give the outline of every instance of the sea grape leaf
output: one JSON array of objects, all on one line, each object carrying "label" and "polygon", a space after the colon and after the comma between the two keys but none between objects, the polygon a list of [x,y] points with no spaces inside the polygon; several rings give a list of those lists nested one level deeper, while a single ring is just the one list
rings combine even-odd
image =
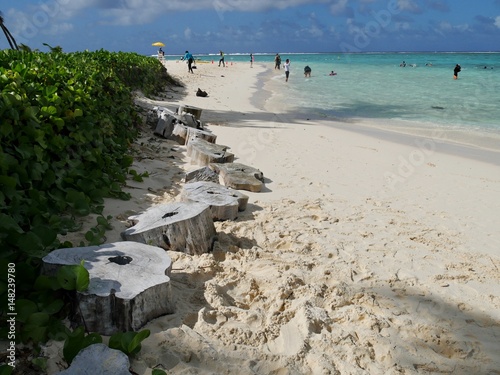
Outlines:
[{"label": "sea grape leaf", "polygon": [[53,106],[43,106],[41,109],[41,113],[44,115],[48,116],[52,116],[57,114],[57,108]]},{"label": "sea grape leaf", "polygon": [[64,305],[64,301],[60,299],[56,299],[47,305],[43,307],[42,311],[50,315],[52,315],[58,312],[62,309]]},{"label": "sea grape leaf", "polygon": [[15,301],[16,309],[16,314],[17,312],[16,320],[23,323],[27,321],[30,316],[36,312],[38,312],[38,308],[35,302],[25,299],[18,299]]},{"label": "sea grape leaf", "polygon": [[70,364],[76,355],[83,349],[93,344],[102,343],[102,337],[97,333],[91,333],[86,336],[80,335],[76,338],[68,338],[65,342],[63,350],[63,355],[66,361]]},{"label": "sea grape leaf", "polygon": [[[25,233],[24,232],[24,231],[12,217],[7,215],[3,213],[0,213],[0,223],[1,233],[5,233],[11,231],[13,231],[19,234]],[[5,176],[0,176],[0,186],[1,184],[2,177],[7,177]]]},{"label": "sea grape leaf", "polygon": [[32,228],[32,230],[38,237],[41,241],[42,245],[45,247],[47,247],[54,243],[57,237],[57,232],[50,228],[51,227],[46,226],[42,225],[44,226],[39,226]]},{"label": "sea grape leaf", "polygon": [[63,289],[68,290],[84,291],[88,288],[90,277],[88,272],[83,265],[83,260],[81,265],[67,265],[60,267],[57,273],[57,279]]}]

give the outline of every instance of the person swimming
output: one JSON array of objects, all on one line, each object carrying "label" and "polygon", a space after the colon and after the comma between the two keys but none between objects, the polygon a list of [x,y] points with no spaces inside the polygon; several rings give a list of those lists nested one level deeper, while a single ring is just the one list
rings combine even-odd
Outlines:
[{"label": "person swimming", "polygon": [[331,76],[337,75],[337,73],[332,70],[329,74]]}]

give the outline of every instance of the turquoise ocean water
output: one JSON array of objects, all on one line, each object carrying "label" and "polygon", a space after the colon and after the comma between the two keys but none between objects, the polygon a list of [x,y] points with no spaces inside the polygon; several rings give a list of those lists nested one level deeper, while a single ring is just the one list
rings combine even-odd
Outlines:
[{"label": "turquoise ocean water", "polygon": [[[287,57],[291,60],[290,81],[282,89],[288,108],[333,119],[366,119],[401,127],[439,127],[443,129],[478,133],[500,138],[500,53],[364,53],[346,54],[338,53],[324,54],[292,54],[280,53],[283,63]],[[225,63],[234,64],[231,68],[245,69],[249,67],[249,54],[244,54],[226,55]],[[274,54],[255,54],[255,64],[266,63],[274,70]],[[270,78],[284,84],[284,72],[274,71]],[[460,64],[462,69],[457,80],[453,80],[453,70],[456,64]],[[308,64],[312,69],[312,78],[304,78],[303,69]],[[218,56],[197,56],[197,58],[218,61]],[[406,61],[406,67],[400,67],[401,61]],[[328,75],[332,70],[336,72],[335,76]]]}]

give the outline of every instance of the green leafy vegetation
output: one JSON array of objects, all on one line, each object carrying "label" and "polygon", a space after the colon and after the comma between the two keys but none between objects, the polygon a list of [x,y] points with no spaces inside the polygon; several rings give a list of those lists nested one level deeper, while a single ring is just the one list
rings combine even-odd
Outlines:
[{"label": "green leafy vegetation", "polygon": [[115,334],[110,337],[109,343],[109,347],[121,351],[129,356],[134,355],[140,351],[141,347],[141,342],[145,339],[150,335],[150,330],[143,330],[139,332],[120,332]]},{"label": "green leafy vegetation", "polygon": [[68,364],[71,364],[75,356],[83,349],[93,344],[102,343],[102,338],[99,334],[95,333],[91,333],[86,335],[83,327],[79,327],[73,331],[74,332],[69,333],[65,341],[63,349],[63,354],[64,358]]},{"label": "green leafy vegetation", "polygon": [[[158,93],[168,84],[176,84],[156,59],[131,53],[112,53],[107,51],[64,53],[56,48],[50,53],[10,50],[0,51],[0,249],[0,313],[4,319],[7,311],[7,265],[14,262],[16,275],[16,306],[18,330],[17,341],[36,344],[51,339],[63,339],[71,336],[61,322],[68,313],[72,294],[88,287],[88,274],[82,264],[62,267],[56,276],[40,275],[41,258],[54,249],[77,246],[68,242],[60,242],[61,235],[80,230],[77,218],[93,213],[98,215],[96,225],[84,234],[88,244],[81,242],[78,246],[97,245],[105,241],[104,232],[110,228],[109,217],[102,216],[104,198],[130,199],[129,195],[122,190],[128,177],[140,182],[148,173],[139,174],[130,167],[133,160],[128,147],[138,135],[140,119],[133,105],[133,90],[140,90],[147,95]],[[123,347],[131,352],[137,348],[135,340]],[[72,335],[81,339],[81,331],[75,331]],[[6,327],[1,326],[0,332],[4,338]],[[95,340],[93,335],[84,342]]]},{"label": "green leafy vegetation", "polygon": [[152,375],[166,375],[168,374],[164,371],[160,369],[153,369],[152,371]]},{"label": "green leafy vegetation", "polygon": [[59,267],[55,276],[38,275],[33,284],[33,290],[29,293],[25,293],[24,298],[20,298],[16,300],[17,321],[21,324],[20,339],[23,342],[31,342],[35,344],[46,341],[50,338],[55,339],[60,339],[68,335],[67,330],[63,325],[60,318],[68,313],[68,305],[73,302],[74,296],[67,291],[83,291],[87,289],[89,284],[89,274],[83,265],[83,259],[80,265],[67,265]]},{"label": "green leafy vegetation", "polygon": [[[83,327],[79,327],[72,332],[68,332],[67,337],[64,343],[63,352],[64,358],[68,364],[71,364],[75,356],[83,349],[93,344],[100,343],[103,341],[101,335],[94,333],[86,334]],[[108,346],[112,349],[120,350],[128,356],[132,356],[138,353],[141,348],[141,342],[150,335],[150,331],[146,329],[139,332],[118,332],[110,337]]]}]

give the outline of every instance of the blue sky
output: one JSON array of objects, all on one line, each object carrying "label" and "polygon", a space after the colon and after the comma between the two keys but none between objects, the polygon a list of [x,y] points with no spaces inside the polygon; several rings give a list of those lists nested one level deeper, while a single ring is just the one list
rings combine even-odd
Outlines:
[{"label": "blue sky", "polygon": [[[129,51],[145,54],[155,53],[156,49],[150,45],[156,41],[164,41],[166,54],[182,54],[187,48],[195,54],[224,52],[228,53],[289,52],[320,52],[423,51],[500,51],[500,0],[277,0],[35,0],[1,0],[0,10],[3,14],[5,24],[19,43],[23,43],[34,49],[47,50],[43,43],[62,47],[65,52],[105,49],[112,51]],[[9,48],[6,39],[0,34],[0,49]]]}]

